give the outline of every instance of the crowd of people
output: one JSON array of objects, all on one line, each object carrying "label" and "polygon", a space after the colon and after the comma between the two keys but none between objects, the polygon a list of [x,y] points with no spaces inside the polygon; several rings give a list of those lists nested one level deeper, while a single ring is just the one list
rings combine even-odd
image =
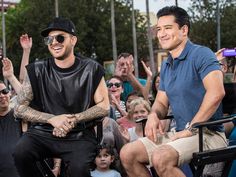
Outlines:
[{"label": "crowd of people", "polygon": [[[20,41],[23,51],[19,80],[14,74],[14,70],[11,60],[7,58],[2,59],[2,73],[12,87],[11,91],[4,82],[0,82],[0,142],[5,145],[0,148],[1,159],[0,162],[0,177],[42,177],[38,164],[48,158],[52,163],[51,172],[58,177],[122,177],[150,177],[154,174],[149,169],[153,168],[160,177],[177,176],[186,176],[185,172],[179,167],[190,162],[192,158],[192,153],[198,151],[198,129],[191,127],[194,123],[220,119],[223,115],[221,102],[225,94],[223,79],[223,73],[227,72],[227,60],[222,56],[223,48],[214,54],[209,48],[192,43],[188,37],[190,30],[190,18],[184,9],[174,6],[162,8],[157,14],[157,37],[162,48],[169,52],[168,58],[162,64],[160,73],[154,75],[146,64],[141,61],[147,76],[146,79],[136,78],[134,74],[134,60],[131,53],[122,53],[118,56],[113,76],[106,81],[104,76],[105,72],[102,66],[93,60],[75,55],[74,48],[77,42],[77,38],[75,26],[71,20],[58,17],[53,20],[41,33],[52,57],[30,63],[29,59],[32,46],[32,38],[25,34],[20,37]],[[208,126],[204,131],[205,140],[203,149],[214,149],[228,146],[223,125]],[[103,137],[101,142],[97,142],[97,132],[95,119],[102,119],[103,123]],[[166,115],[173,115],[174,120],[165,120]],[[224,125],[228,129],[232,129],[233,125]],[[141,120],[147,120],[145,128]]]}]

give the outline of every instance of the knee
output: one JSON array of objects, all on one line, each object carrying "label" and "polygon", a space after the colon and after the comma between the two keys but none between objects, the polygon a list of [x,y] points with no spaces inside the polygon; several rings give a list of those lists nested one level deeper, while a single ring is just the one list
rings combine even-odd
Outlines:
[{"label": "knee", "polygon": [[132,154],[133,153],[131,144],[130,143],[125,145],[124,145],[121,150],[120,153],[120,159],[123,165],[129,164],[133,157]]},{"label": "knee", "polygon": [[175,150],[165,146],[160,148],[159,148],[154,151],[151,158],[152,160],[153,167],[159,172],[161,173],[167,169],[168,167],[172,166],[176,166],[177,164],[178,154]]},{"label": "knee", "polygon": [[124,145],[121,150],[120,153],[120,158],[122,163],[125,167],[128,166],[135,161],[136,155],[135,156],[136,152],[136,148],[135,148],[133,143],[129,143],[125,145]]},{"label": "knee", "polygon": [[165,154],[162,153],[164,152],[160,152],[159,150],[159,153],[156,149],[156,151],[154,151],[151,158],[153,166],[157,171],[158,168],[158,171],[164,167],[166,166],[163,164],[165,164],[164,160],[165,162]]}]

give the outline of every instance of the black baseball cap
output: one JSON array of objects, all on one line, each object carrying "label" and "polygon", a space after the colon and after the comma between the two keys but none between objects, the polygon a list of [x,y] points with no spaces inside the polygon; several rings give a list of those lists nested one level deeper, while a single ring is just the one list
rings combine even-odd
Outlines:
[{"label": "black baseball cap", "polygon": [[48,26],[48,27],[41,31],[41,35],[44,37],[47,37],[49,33],[50,32],[54,30],[60,30],[71,34],[75,36],[76,36],[76,31],[75,26],[71,20],[64,18],[60,17],[56,17]]}]

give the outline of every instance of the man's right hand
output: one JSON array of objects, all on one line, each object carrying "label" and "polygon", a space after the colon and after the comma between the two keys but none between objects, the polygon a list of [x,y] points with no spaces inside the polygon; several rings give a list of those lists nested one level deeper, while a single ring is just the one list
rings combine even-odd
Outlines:
[{"label": "man's right hand", "polygon": [[145,128],[145,133],[146,137],[150,139],[151,141],[156,142],[157,142],[157,135],[158,133],[163,134],[163,129],[160,121],[156,114],[157,113],[150,113],[147,120]]}]

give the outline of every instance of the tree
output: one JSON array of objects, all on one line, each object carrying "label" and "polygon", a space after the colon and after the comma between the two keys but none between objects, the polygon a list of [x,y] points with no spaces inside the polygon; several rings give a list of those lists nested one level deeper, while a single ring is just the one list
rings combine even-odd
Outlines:
[{"label": "tree", "polygon": [[[75,51],[90,57],[94,49],[100,63],[101,63],[105,60],[112,60],[112,54],[110,10],[110,1],[106,0],[59,0],[59,16],[70,18],[76,25],[78,37],[78,44]],[[27,33],[33,38],[33,47],[32,47],[30,60],[32,61],[37,58],[41,59],[50,56],[46,46],[43,43],[42,37],[40,37],[40,31],[45,28],[50,21],[54,18],[55,14],[54,0],[46,0],[42,1],[34,0],[22,0],[16,7],[9,10],[6,15],[7,56],[13,60],[16,73],[18,73],[19,66],[22,53],[22,50],[19,43],[20,34]],[[115,2],[116,16],[115,14],[118,53],[123,52],[128,52],[132,53],[133,49],[132,38],[131,3],[127,0],[116,0]],[[140,41],[145,41],[146,36],[141,32],[145,30],[141,24],[144,19],[140,17],[139,13],[135,12],[136,21],[137,37]],[[140,45],[144,45],[142,42]],[[140,52],[145,52],[146,50]]]},{"label": "tree", "polygon": [[[191,40],[197,43],[208,46],[210,48],[214,51],[216,51],[217,47],[216,32],[216,0],[203,0],[205,1],[197,0],[192,0],[192,6],[189,10],[192,21],[192,24],[190,36]],[[236,37],[236,27],[235,23],[236,19],[235,15],[236,13],[236,3],[235,1],[227,0],[220,0],[221,24],[221,46],[224,47],[228,48],[232,48],[236,46],[236,41],[234,40]]]}]

